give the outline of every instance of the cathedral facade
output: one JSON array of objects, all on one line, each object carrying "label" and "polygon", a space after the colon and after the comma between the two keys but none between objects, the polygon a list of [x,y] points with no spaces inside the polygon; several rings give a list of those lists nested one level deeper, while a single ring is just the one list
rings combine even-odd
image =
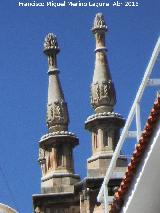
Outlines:
[{"label": "cathedral facade", "polygon": [[[97,213],[104,212],[104,205],[97,202],[97,195],[102,184],[106,171],[108,167],[120,135],[120,129],[125,125],[125,119],[119,114],[113,111],[116,103],[116,93],[110,71],[107,58],[107,49],[105,43],[105,36],[108,29],[102,14],[98,13],[95,17],[92,29],[92,32],[95,38],[95,66],[93,74],[93,79],[91,85],[91,105],[94,110],[94,114],[88,117],[85,122],[85,129],[91,133],[92,156],[87,161],[87,176],[81,181],[79,175],[75,173],[74,166],[73,149],[79,144],[79,140],[76,135],[68,130],[69,116],[67,105],[59,78],[59,70],[57,64],[57,56],[60,50],[56,36],[50,32],[46,37],[44,43],[44,53],[47,57],[48,61],[48,74],[49,78],[47,112],[47,123],[48,133],[41,138],[39,142],[39,158],[38,160],[42,171],[41,184],[41,194],[37,194],[33,195],[33,209],[34,213]],[[117,161],[116,167],[112,177],[107,187],[111,200],[114,193],[121,181],[127,165],[127,159],[124,155],[120,155]]]}]

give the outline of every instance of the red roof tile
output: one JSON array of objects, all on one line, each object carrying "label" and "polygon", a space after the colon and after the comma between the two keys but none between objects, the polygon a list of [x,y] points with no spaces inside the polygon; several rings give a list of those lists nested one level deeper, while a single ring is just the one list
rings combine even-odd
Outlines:
[{"label": "red roof tile", "polygon": [[151,111],[146,124],[144,130],[138,143],[136,146],[135,151],[134,151],[132,156],[131,161],[128,166],[124,177],[117,191],[114,195],[113,204],[112,202],[110,213],[119,213],[123,205],[126,193],[127,193],[132,181],[137,168],[143,156],[145,150],[150,141],[151,136],[153,135],[154,129],[155,126],[160,118],[160,95],[155,102],[153,107]]}]

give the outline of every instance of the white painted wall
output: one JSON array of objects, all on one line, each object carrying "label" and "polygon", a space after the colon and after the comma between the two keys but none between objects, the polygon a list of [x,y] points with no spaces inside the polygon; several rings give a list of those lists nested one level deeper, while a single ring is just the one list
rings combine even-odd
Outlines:
[{"label": "white painted wall", "polygon": [[147,150],[142,161],[141,162],[139,169],[136,176],[135,176],[129,191],[127,195],[127,198],[121,211],[121,213],[160,213],[160,121],[151,140]]}]

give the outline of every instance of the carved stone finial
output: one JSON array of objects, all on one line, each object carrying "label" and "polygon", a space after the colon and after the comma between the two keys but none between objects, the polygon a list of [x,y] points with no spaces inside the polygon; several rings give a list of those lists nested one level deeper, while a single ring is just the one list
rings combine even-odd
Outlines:
[{"label": "carved stone finial", "polygon": [[112,80],[108,63],[107,59],[105,41],[105,31],[107,31],[107,27],[105,22],[104,17],[101,13],[97,13],[95,18],[94,23],[92,30],[95,36],[96,45],[95,54],[96,52],[95,65],[93,79],[91,86],[91,104],[96,112],[97,113],[109,112],[113,111],[113,108],[116,103],[116,95],[114,85],[112,81]]},{"label": "carved stone finial", "polygon": [[105,22],[104,17],[102,13],[97,13],[94,20],[94,24],[92,30],[93,33],[96,33],[98,29],[99,30],[107,31],[107,27]]},{"label": "carved stone finial", "polygon": [[45,36],[44,47],[44,53],[49,56],[53,54],[54,53],[58,53],[60,50],[60,48],[59,48],[56,36],[52,33],[48,33],[46,37]]},{"label": "carved stone finial", "polygon": [[45,37],[44,48],[44,53],[47,55],[48,59],[48,63],[49,71],[48,69],[49,78],[48,95],[47,116],[47,126],[49,130],[49,132],[62,131],[67,131],[68,129],[69,118],[67,104],[65,100],[59,77],[59,71],[57,65],[57,59],[56,55],[60,50],[57,40],[56,36],[52,33],[50,33]]}]

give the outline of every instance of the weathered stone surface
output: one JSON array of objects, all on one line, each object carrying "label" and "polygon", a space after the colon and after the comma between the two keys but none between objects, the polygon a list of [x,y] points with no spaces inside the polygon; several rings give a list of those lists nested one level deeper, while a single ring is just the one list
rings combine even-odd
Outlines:
[{"label": "weathered stone surface", "polygon": [[[116,94],[113,81],[112,80],[106,54],[107,50],[105,44],[105,35],[107,28],[103,15],[98,13],[95,18],[92,30],[96,40],[95,59],[95,65],[92,84],[91,85],[91,104],[95,111],[95,115],[89,116],[85,124],[85,128],[91,132],[92,138],[92,155],[87,161],[87,177],[80,181],[79,176],[75,174],[74,170],[73,149],[79,142],[77,137],[72,133],[68,131],[69,118],[67,105],[59,79],[59,71],[57,67],[57,54],[60,51],[56,36],[52,34],[47,34],[44,44],[44,53],[48,56],[49,78],[47,114],[47,124],[49,133],[42,137],[39,144],[39,162],[42,170],[41,187],[42,194],[37,195],[33,195],[33,199],[34,213],[102,213],[104,210],[104,206],[97,202],[97,196],[113,154],[119,138],[120,130],[124,125],[125,121],[123,117],[113,111],[116,101]],[[114,174],[108,184],[108,192],[109,196],[113,196],[113,194],[121,182],[122,174],[125,170],[127,164],[127,160],[123,155],[118,158]]]},{"label": "weathered stone surface", "polygon": [[95,17],[93,26],[92,31],[95,32],[97,30],[105,30],[106,32],[107,28],[107,25],[106,25],[104,17],[102,13],[97,13]]},{"label": "weathered stone surface", "polygon": [[[120,134],[120,130],[124,125],[125,121],[123,117],[113,111],[114,107],[116,103],[116,94],[109,67],[106,53],[107,49],[105,43],[105,34],[107,30],[107,26],[104,17],[101,13],[97,13],[95,18],[93,26],[92,31],[95,37],[96,44],[95,55],[96,53],[95,61],[95,65],[91,87],[91,104],[95,111],[95,115],[89,116],[85,124],[85,128],[91,132],[92,151],[92,155],[87,161],[87,177],[103,177],[106,173],[107,167],[108,169],[113,154],[119,139]],[[121,159],[120,157],[117,162],[119,167],[118,171],[123,171],[127,164],[127,158]]]},{"label": "weathered stone surface", "polygon": [[44,45],[44,53],[48,56],[52,55],[56,52],[59,52],[60,50],[60,48],[59,48],[56,36],[52,33],[48,33],[45,38]]},{"label": "weathered stone surface", "polygon": [[91,104],[96,112],[97,113],[108,112],[112,112],[113,108],[116,103],[116,95],[114,85],[112,80],[106,54],[105,39],[105,32],[107,31],[107,27],[103,16],[101,13],[98,13],[95,18],[94,23],[94,25],[92,29],[94,36],[95,34],[96,46],[95,52],[96,56],[95,61],[95,65],[92,83],[91,86]]},{"label": "weathered stone surface", "polygon": [[47,194],[47,193],[68,192],[73,192],[74,188],[74,184],[80,179],[78,175],[74,175],[73,148],[77,145],[79,141],[77,137],[72,133],[68,131],[69,118],[67,104],[65,100],[63,92],[59,78],[59,72],[57,66],[57,55],[60,50],[56,36],[52,33],[49,33],[46,37],[44,43],[44,52],[48,58],[48,64],[49,72],[48,70],[49,78],[48,94],[47,115],[47,124],[49,133],[41,138],[39,145],[39,156],[38,160],[40,164],[42,172],[41,187],[41,192]]},{"label": "weathered stone surface", "polygon": [[47,180],[41,182],[41,191],[43,194],[52,193],[70,192],[74,193],[74,185],[78,182],[80,181],[80,177],[75,175],[70,175],[64,174],[66,175],[59,175],[55,176],[55,175],[51,178]]},{"label": "weathered stone surface", "polygon": [[55,194],[49,194],[45,196],[43,195],[34,195],[33,197],[34,213],[37,207],[40,209],[40,213],[80,213],[79,196],[72,193],[57,193],[59,194],[53,193]]},{"label": "weathered stone surface", "polygon": [[[104,177],[106,173],[107,167],[108,169],[112,156],[113,155],[107,156],[109,155],[99,155],[94,158],[91,158],[87,160],[87,176],[90,177]],[[114,170],[116,172],[124,172],[126,169],[127,164],[128,164],[127,160],[125,156],[121,157],[119,157],[117,161],[116,166]]]}]

